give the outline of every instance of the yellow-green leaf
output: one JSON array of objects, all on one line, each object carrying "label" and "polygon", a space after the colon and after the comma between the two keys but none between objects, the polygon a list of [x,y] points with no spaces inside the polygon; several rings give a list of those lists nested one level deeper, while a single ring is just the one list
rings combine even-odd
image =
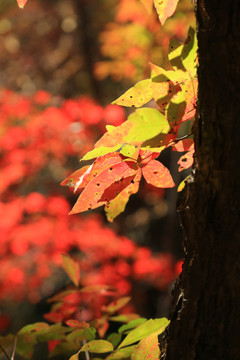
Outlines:
[{"label": "yellow-green leaf", "polygon": [[177,192],[181,192],[184,188],[188,179],[192,176],[190,175],[189,175],[182,181],[181,181],[177,189]]},{"label": "yellow-green leaf", "polygon": [[87,153],[81,160],[82,161],[90,160],[107,154],[110,153],[117,151],[118,149],[122,147],[122,145],[121,144],[117,144],[117,145],[109,147],[105,146],[102,146],[95,148]]},{"label": "yellow-green leaf", "polygon": [[121,348],[139,341],[148,336],[156,332],[158,332],[158,334],[162,333],[168,325],[169,324],[169,320],[165,318],[160,318],[162,319],[151,319],[144,323],[140,325],[135,329],[129,333],[126,337],[121,343],[118,348],[120,349]]},{"label": "yellow-green leaf", "polygon": [[134,145],[130,145],[128,144],[126,145],[125,145],[121,148],[120,153],[126,157],[127,157],[131,158],[136,151],[136,147]]},{"label": "yellow-green leaf", "polygon": [[152,84],[151,79],[146,79],[139,82],[133,87],[128,90],[121,96],[119,98],[112,102],[112,104],[122,105],[123,106],[130,107],[134,106],[136,107],[140,107],[142,106],[151,100],[153,96],[152,91]]},{"label": "yellow-green leaf", "polygon": [[93,340],[84,345],[80,350],[80,352],[87,351],[94,353],[103,353],[112,352],[114,349],[112,343],[109,342],[105,340]]},{"label": "yellow-green leaf", "polygon": [[192,77],[196,76],[197,66],[197,47],[198,47],[197,43],[197,39],[195,31],[192,27],[190,27],[188,32],[188,36],[186,40],[183,48],[181,58],[182,56],[182,62],[184,67],[190,75]]},{"label": "yellow-green leaf", "polygon": [[78,287],[80,279],[80,270],[79,263],[76,262],[68,256],[66,255],[62,255],[62,266],[64,270],[65,270],[69,277],[76,287]]},{"label": "yellow-green leaf", "polygon": [[158,332],[156,332],[141,340],[138,345],[137,345],[133,351],[131,356],[131,360],[159,360],[160,350],[158,342]]}]

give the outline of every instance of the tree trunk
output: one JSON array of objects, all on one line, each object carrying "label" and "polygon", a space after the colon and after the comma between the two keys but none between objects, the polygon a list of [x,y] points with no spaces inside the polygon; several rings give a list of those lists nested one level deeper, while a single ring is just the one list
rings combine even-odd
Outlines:
[{"label": "tree trunk", "polygon": [[240,360],[240,196],[240,30],[240,0],[197,0],[196,11],[198,25],[199,63],[198,75],[199,81],[198,104],[198,115],[195,123],[194,134],[196,155],[192,181],[187,185],[179,208],[185,233],[184,247],[186,255],[182,273],[174,288],[173,297],[175,302],[167,341],[166,360],[202,360],[209,359]]}]

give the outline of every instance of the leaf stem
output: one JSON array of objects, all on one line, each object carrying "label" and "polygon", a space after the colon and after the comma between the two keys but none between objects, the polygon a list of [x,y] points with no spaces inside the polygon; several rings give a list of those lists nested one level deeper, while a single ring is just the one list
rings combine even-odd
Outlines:
[{"label": "leaf stem", "polygon": [[11,359],[9,360],[14,360],[16,349],[17,341],[17,337],[15,337],[14,342],[14,343]]}]

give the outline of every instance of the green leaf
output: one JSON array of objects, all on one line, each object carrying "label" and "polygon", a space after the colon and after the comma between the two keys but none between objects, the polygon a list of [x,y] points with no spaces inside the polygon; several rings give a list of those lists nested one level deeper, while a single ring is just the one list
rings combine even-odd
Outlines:
[{"label": "green leaf", "polygon": [[139,325],[147,321],[147,319],[145,318],[139,318],[135,319],[126,324],[122,325],[118,330],[119,333],[123,333],[134,328]]},{"label": "green leaf", "polygon": [[131,360],[157,360],[159,359],[160,351],[158,343],[158,332],[156,332],[141,340],[138,345],[137,345],[133,351],[131,358]]},{"label": "green leaf", "polygon": [[151,79],[146,79],[139,82],[133,87],[128,90],[121,96],[119,98],[112,102],[112,104],[115,104],[130,107],[134,106],[136,107],[140,107],[142,106],[151,100],[153,96],[152,91],[152,84]]},{"label": "green leaf", "polygon": [[183,48],[181,58],[182,56],[182,62],[184,67],[190,75],[192,77],[196,76],[197,66],[197,61],[196,63],[197,55],[197,47],[198,49],[197,39],[195,31],[192,27],[190,27],[188,32],[188,36],[186,40]]},{"label": "green leaf", "polygon": [[130,358],[133,351],[136,346],[137,345],[133,345],[124,348],[115,350],[112,354],[108,355],[105,360],[118,360]]},{"label": "green leaf", "polygon": [[118,333],[113,332],[115,333],[112,333],[108,336],[107,341],[111,342],[113,344],[114,348],[118,346],[117,345],[120,343],[122,336],[122,335]]},{"label": "green leaf", "polygon": [[151,319],[144,323],[140,325],[135,329],[129,333],[119,346],[119,349],[123,347],[134,343],[137,342],[150,335],[157,331],[159,332],[159,334],[163,332],[168,324],[169,324],[169,320],[165,318],[160,318],[162,319]]},{"label": "green leaf", "polygon": [[[93,159],[98,157],[101,156],[105,155],[109,153],[112,153],[120,149],[123,146],[120,144],[116,144],[118,145],[110,146],[111,147],[106,146],[102,146],[95,148],[87,153],[81,160],[81,161],[85,161]],[[115,128],[114,126],[113,128]]]},{"label": "green leaf", "polygon": [[112,343],[109,342],[105,340],[94,340],[89,342],[80,349],[80,352],[87,351],[95,353],[105,353],[110,352],[114,350]]},{"label": "green leaf", "polygon": [[68,256],[66,255],[62,255],[62,266],[64,270],[65,270],[69,277],[72,281],[77,288],[79,286],[80,276],[80,270],[79,263],[76,262]]},{"label": "green leaf", "polygon": [[18,335],[21,335],[29,333],[33,333],[38,332],[44,330],[48,330],[50,326],[49,325],[49,324],[42,322],[38,322],[36,323],[24,326],[20,331],[19,329]]}]

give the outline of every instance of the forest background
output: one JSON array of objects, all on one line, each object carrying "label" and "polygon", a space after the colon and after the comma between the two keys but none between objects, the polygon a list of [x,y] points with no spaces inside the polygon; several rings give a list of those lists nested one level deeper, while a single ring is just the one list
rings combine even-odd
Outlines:
[{"label": "forest background", "polygon": [[[76,199],[76,194],[58,185],[79,166],[79,159],[87,152],[93,148],[94,144],[105,131],[105,125],[119,125],[124,122],[131,110],[109,104],[135,83],[148,77],[150,73],[149,61],[166,69],[170,68],[167,57],[170,37],[183,43],[187,36],[189,26],[195,23],[192,4],[185,0],[180,1],[174,15],[161,27],[156,12],[149,14],[140,0],[101,0],[43,1],[29,0],[23,11],[17,8],[15,1],[2,1],[0,11],[0,77],[1,81],[0,104],[0,164],[1,170],[0,235],[1,239],[0,258],[0,296],[1,300],[0,333],[16,332],[29,322],[42,321],[44,312],[47,320],[54,322],[70,319],[76,312],[76,307],[72,298],[62,312],[50,312],[50,304],[46,301],[59,291],[67,288],[69,280],[62,268],[62,254],[70,254],[80,265],[80,286],[98,285],[96,292],[106,291],[102,284],[116,288],[118,296],[131,296],[132,302],[123,309],[124,313],[137,313],[144,317],[159,317],[168,315],[170,294],[173,281],[181,270],[181,233],[176,211],[177,189],[158,189],[143,183],[138,194],[132,197],[124,213],[118,216],[111,225],[107,222],[101,209],[78,215],[67,216]],[[170,170],[177,186],[186,176],[187,171],[177,172],[177,162],[183,153],[166,151],[160,159]],[[81,317],[87,321],[98,316],[106,301],[105,297],[98,295],[81,312]]]}]

